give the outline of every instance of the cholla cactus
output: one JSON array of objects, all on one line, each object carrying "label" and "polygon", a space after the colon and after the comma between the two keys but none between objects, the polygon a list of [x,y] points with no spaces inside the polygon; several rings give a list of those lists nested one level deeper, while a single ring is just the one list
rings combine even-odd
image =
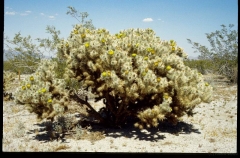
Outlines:
[{"label": "cholla cactus", "polygon": [[201,74],[184,65],[183,58],[187,58],[187,54],[178,46],[174,40],[164,41],[155,36],[154,30],[148,29],[130,29],[121,31],[117,34],[111,36],[106,29],[88,30],[80,25],[76,25],[67,41],[63,40],[59,46],[59,53],[65,56],[67,63],[67,71],[65,75],[66,78],[75,78],[79,81],[83,81],[85,87],[91,87],[92,92],[99,97],[96,99],[103,99],[106,106],[104,110],[105,118],[113,124],[118,125],[124,124],[128,116],[136,116],[140,121],[134,125],[140,128],[157,126],[158,122],[166,118],[173,123],[177,123],[178,118],[191,111],[195,106],[202,102],[207,102],[211,101],[212,87],[205,83]]},{"label": "cholla cactus", "polygon": [[30,112],[35,112],[40,120],[45,118],[53,120],[54,116],[65,111],[69,102],[68,93],[66,89],[65,88],[65,84],[64,80],[55,78],[54,68],[56,67],[56,63],[55,63],[50,60],[42,60],[39,67],[38,68],[35,73],[21,82],[21,85],[17,90],[15,94],[15,101],[18,102],[22,103],[27,105]]}]

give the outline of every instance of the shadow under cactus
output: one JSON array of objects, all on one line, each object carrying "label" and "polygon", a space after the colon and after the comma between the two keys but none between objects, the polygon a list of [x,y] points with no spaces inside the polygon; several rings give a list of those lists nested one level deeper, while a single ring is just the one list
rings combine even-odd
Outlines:
[{"label": "shadow under cactus", "polygon": [[179,122],[175,125],[166,120],[161,122],[160,122],[158,127],[156,128],[153,127],[145,130],[144,131],[134,127],[132,123],[129,123],[124,126],[121,128],[101,128],[101,127],[97,125],[92,127],[92,130],[90,131],[104,131],[105,135],[108,136],[116,138],[119,137],[123,136],[128,138],[132,138],[135,137],[135,139],[143,140],[148,141],[158,141],[159,139],[163,139],[166,137],[162,134],[167,133],[169,133],[175,135],[183,134],[187,134],[194,133],[201,134],[201,132],[197,129],[193,127],[193,125],[183,122]]},{"label": "shadow under cactus", "polygon": [[[103,125],[98,123],[94,123],[89,121],[85,121],[79,122],[79,125],[81,125],[83,130],[86,130],[88,126],[89,127],[91,128],[87,131],[89,131],[89,135],[99,132],[106,137],[111,137],[115,138],[120,137],[133,138],[135,139],[156,142],[165,139],[164,133],[169,133],[177,136],[180,134],[187,134],[194,133],[201,134],[201,133],[198,129],[194,128],[192,124],[189,124],[184,122],[180,122],[180,121],[175,125],[174,125],[167,120],[160,122],[157,128],[152,127],[145,130],[138,130],[140,129],[134,127],[133,124],[135,121],[135,119],[128,119],[128,120],[125,125],[122,126],[117,128],[118,127],[106,127]],[[74,130],[72,130],[72,133],[65,133],[56,135],[53,137],[50,132],[46,127],[47,127],[46,122],[41,122],[43,123],[35,124],[33,125],[37,126],[38,132],[33,138],[33,139],[46,142],[55,140],[63,142],[66,142],[66,139],[74,137]],[[33,129],[28,132],[28,134],[32,134],[37,132],[34,131],[37,129]],[[85,138],[80,138],[83,139],[87,139],[87,137]],[[98,140],[100,139],[95,138]]]}]

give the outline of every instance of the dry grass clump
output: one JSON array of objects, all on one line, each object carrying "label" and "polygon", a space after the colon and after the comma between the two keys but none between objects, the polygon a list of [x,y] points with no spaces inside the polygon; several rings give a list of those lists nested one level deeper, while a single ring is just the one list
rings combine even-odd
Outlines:
[{"label": "dry grass clump", "polygon": [[207,131],[207,135],[206,133],[205,138],[206,136],[210,138],[217,139],[219,138],[219,136],[227,138],[232,137],[236,137],[237,133],[237,130],[233,128],[232,129],[228,128],[229,129],[223,128],[217,128]]},{"label": "dry grass clump", "polygon": [[65,150],[71,147],[67,146],[69,145],[62,144],[54,148],[54,151]]},{"label": "dry grass clump", "polygon": [[228,101],[233,97],[231,96],[235,96],[237,92],[237,89],[232,87],[236,85],[232,84],[231,84],[229,80],[225,77],[221,75],[209,74],[205,75],[204,74],[205,81],[211,84],[212,87],[213,85],[214,91],[214,100],[224,99],[224,100]]},{"label": "dry grass clump", "polygon": [[82,135],[81,139],[85,139],[90,141],[93,142],[100,140],[105,138],[104,132],[96,131],[92,131],[90,132],[84,132]]},{"label": "dry grass clump", "polygon": [[164,145],[170,145],[175,143],[168,141],[167,141],[161,144]]},{"label": "dry grass clump", "polygon": [[223,99],[227,101],[230,101],[231,98],[237,94],[237,89],[230,89],[227,87],[220,87],[216,88],[214,92],[215,92],[214,99],[216,100]]}]

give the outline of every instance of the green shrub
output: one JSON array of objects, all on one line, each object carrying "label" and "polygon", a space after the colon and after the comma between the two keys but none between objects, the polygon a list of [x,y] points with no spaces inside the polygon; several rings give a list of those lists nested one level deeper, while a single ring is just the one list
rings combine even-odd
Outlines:
[{"label": "green shrub", "polygon": [[38,64],[43,57],[43,56],[42,52],[39,51],[39,47],[36,45],[32,43],[32,41],[31,36],[23,37],[22,37],[20,32],[16,34],[15,34],[14,38],[11,40],[6,37],[5,45],[8,49],[9,50],[3,53],[6,53],[7,62],[5,62],[5,68],[6,70],[10,70],[15,72],[19,72],[22,74],[29,74],[34,73],[38,66]]},{"label": "green shrub", "polygon": [[[227,29],[225,25],[221,25],[222,29],[220,30],[216,30],[215,32],[207,33],[206,34],[208,40],[211,48],[208,48],[196,42],[193,42],[189,39],[187,39],[190,44],[192,44],[193,48],[197,50],[194,52],[199,52],[201,53],[199,57],[198,56],[199,59],[204,61],[204,62],[208,61],[212,64],[209,65],[211,70],[215,73],[226,76],[230,81],[236,83],[237,81],[235,76],[238,62],[238,31],[236,30],[232,30],[233,24],[229,24],[229,29]],[[202,66],[207,63],[203,63]]]},{"label": "green shrub", "polygon": [[184,63],[187,67],[188,65],[191,69],[195,69],[202,74],[206,74],[207,72],[215,70],[216,68],[213,66],[212,61],[208,60],[204,60],[198,59],[199,60],[194,60],[186,59],[188,60],[184,60]]}]

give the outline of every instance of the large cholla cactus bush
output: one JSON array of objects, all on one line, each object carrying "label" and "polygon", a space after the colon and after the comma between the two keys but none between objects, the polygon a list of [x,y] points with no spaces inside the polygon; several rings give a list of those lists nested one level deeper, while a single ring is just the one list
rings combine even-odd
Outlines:
[{"label": "large cholla cactus bush", "polygon": [[120,31],[118,34],[112,35],[105,29],[89,30],[77,24],[66,41],[63,40],[59,46],[59,53],[65,56],[67,64],[67,70],[65,76],[68,78],[76,78],[79,82],[83,81],[85,88],[91,87],[91,92],[97,96],[96,101],[102,99],[105,105],[99,112],[106,122],[117,126],[125,124],[128,118],[135,117],[139,120],[135,125],[141,129],[147,127],[158,127],[158,122],[167,119],[172,123],[176,124],[179,118],[185,114],[190,114],[193,108],[201,102],[211,102],[212,87],[204,82],[202,75],[196,71],[192,70],[183,64],[183,58],[187,57],[182,48],[178,47],[174,40],[164,41],[155,35],[154,31],[150,29],[131,29]]},{"label": "large cholla cactus bush", "polygon": [[57,79],[55,76],[54,70],[56,66],[56,63],[50,60],[42,60],[37,69],[36,72],[29,77],[24,79],[21,83],[21,87],[16,90],[15,97],[15,101],[18,102],[22,103],[27,105],[29,111],[32,112],[36,113],[38,117],[38,119],[42,120],[44,118],[53,120],[55,115],[62,113],[67,110],[67,106],[69,103],[68,91],[64,88],[66,87],[65,82],[63,79]]}]

